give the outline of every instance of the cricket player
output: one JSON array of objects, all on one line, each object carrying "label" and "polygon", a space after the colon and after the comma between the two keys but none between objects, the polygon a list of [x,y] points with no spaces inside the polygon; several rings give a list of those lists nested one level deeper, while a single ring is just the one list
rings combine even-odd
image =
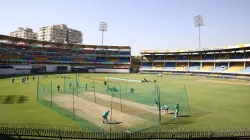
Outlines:
[{"label": "cricket player", "polygon": [[72,85],[72,83],[70,83],[69,87],[73,86]]},{"label": "cricket player", "polygon": [[107,118],[109,114],[110,111],[109,110],[105,112],[104,112],[102,116],[103,118],[103,123],[106,123],[104,122],[108,123],[108,119]]},{"label": "cricket player", "polygon": [[168,115],[168,111],[169,107],[168,106],[164,104],[163,107],[163,109],[166,115],[166,112]]},{"label": "cricket player", "polygon": [[107,92],[112,91],[112,85],[110,83],[107,87]]},{"label": "cricket player", "polygon": [[113,90],[114,92],[118,91],[115,86],[113,86]]},{"label": "cricket player", "polygon": [[175,118],[178,118],[179,114],[179,105],[180,104],[176,103],[175,108],[176,109],[175,114]]},{"label": "cricket player", "polygon": [[12,82],[13,84],[15,80],[15,79],[13,77]]},{"label": "cricket player", "polygon": [[89,89],[88,88],[88,84],[86,82],[85,86],[85,90]]},{"label": "cricket player", "polygon": [[60,92],[60,85],[57,86],[58,92]]},{"label": "cricket player", "polygon": [[134,92],[134,88],[130,88],[130,92],[133,96]]},{"label": "cricket player", "polygon": [[155,98],[154,104],[155,110],[158,110],[158,102]]}]

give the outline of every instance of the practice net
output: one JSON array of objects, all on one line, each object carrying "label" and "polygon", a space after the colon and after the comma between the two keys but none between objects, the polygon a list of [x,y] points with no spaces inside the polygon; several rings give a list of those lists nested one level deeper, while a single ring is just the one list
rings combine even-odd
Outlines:
[{"label": "practice net", "polygon": [[[155,81],[142,82],[141,80],[137,80],[124,78],[107,77],[101,78],[72,76],[70,77],[59,77],[59,79],[40,79],[38,83],[37,94],[39,103],[58,112],[58,113],[75,121],[88,130],[98,132],[106,131],[119,132],[123,131],[135,132],[147,130],[173,120],[175,117],[176,104],[178,103],[180,109],[179,116],[190,115],[187,93],[184,87],[177,89],[171,89],[171,90],[159,85]],[[103,117],[103,113],[109,111],[110,111],[106,121]],[[169,107],[167,114],[162,106],[165,105]],[[59,85],[61,89],[58,89]]]}]

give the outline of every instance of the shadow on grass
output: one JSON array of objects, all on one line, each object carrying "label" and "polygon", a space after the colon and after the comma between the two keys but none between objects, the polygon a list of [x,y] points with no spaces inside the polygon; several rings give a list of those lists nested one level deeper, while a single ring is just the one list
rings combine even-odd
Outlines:
[{"label": "shadow on grass", "polygon": [[107,122],[109,123],[105,123],[108,124],[120,124],[124,122]]},{"label": "shadow on grass", "polygon": [[174,112],[170,112],[167,114],[176,114]]},{"label": "shadow on grass", "polygon": [[192,112],[191,115],[183,115],[178,118],[174,118],[165,122],[163,122],[162,121],[161,126],[157,127],[157,129],[172,129],[184,126],[186,125],[195,123],[195,120],[200,117],[202,117],[206,115],[213,113],[211,112],[206,112],[199,110],[193,110],[193,114]]}]

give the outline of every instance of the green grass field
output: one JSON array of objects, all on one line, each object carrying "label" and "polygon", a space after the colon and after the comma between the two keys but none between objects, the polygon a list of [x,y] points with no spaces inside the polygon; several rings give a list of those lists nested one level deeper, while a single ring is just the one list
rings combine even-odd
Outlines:
[{"label": "green grass field", "polygon": [[[231,83],[236,81],[228,80],[214,79],[202,77],[180,76],[165,75],[161,78],[159,78],[155,75],[125,74],[109,74],[109,76],[115,77],[134,79],[142,80],[144,77],[150,80],[156,79],[161,91],[170,91],[173,89],[177,89],[185,85],[187,91],[191,113],[191,117],[180,118],[164,124],[159,127],[170,128],[182,128],[182,127],[195,129],[207,127],[232,126],[250,125],[249,115],[250,117],[250,86],[244,85],[239,85],[247,82],[239,81],[235,84],[226,84],[226,82]],[[36,80],[34,83],[30,75],[30,78],[28,84],[21,84],[20,77],[15,78],[17,83],[13,84],[11,82],[12,78],[2,79],[0,81],[1,102],[0,111],[1,109],[0,123],[31,123],[48,124],[79,125],[72,120],[65,117],[50,109],[43,106],[36,101],[37,97]],[[28,96],[29,99],[23,103],[4,104],[3,101],[4,95],[23,95]],[[63,81],[55,78],[61,75],[48,75],[47,82],[53,79],[58,84],[63,84]],[[85,76],[95,77],[99,78],[108,76],[107,74],[82,74]],[[223,81],[224,83],[203,82],[200,80],[206,80]],[[75,74],[69,74],[67,76],[75,77]],[[167,98],[163,94],[160,98]],[[143,87],[137,87],[142,89]],[[136,87],[134,87],[136,92]]]}]

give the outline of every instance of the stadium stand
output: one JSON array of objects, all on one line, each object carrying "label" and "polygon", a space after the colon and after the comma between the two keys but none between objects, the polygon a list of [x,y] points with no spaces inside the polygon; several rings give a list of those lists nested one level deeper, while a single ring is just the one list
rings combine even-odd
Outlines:
[{"label": "stadium stand", "polygon": [[177,58],[177,60],[188,60],[188,56],[186,55],[178,55]]},{"label": "stadium stand", "polygon": [[176,56],[174,55],[166,55],[166,60],[176,60]]},{"label": "stadium stand", "polygon": [[154,63],[152,69],[155,70],[159,70],[163,69],[164,65],[164,63],[160,62],[156,63],[158,62]]},{"label": "stadium stand", "polygon": [[[48,72],[52,72],[63,71],[56,68],[64,67],[64,72],[71,72],[71,67],[75,69],[83,69],[85,72],[85,68],[90,68],[94,72],[106,72],[125,73],[129,73],[130,68],[131,50],[130,46],[103,46],[93,45],[65,44],[32,40],[25,39],[0,35],[0,63],[3,64],[13,65],[13,66],[17,65],[26,69],[30,67],[27,67],[34,64],[44,64],[46,68],[45,71]],[[29,73],[28,69],[24,73]],[[35,70],[31,70],[32,72]]]},{"label": "stadium stand", "polygon": [[152,63],[148,62],[147,63],[143,63],[141,67],[142,70],[145,70],[152,69]]},{"label": "stadium stand", "polygon": [[235,73],[233,72],[238,72],[243,69],[244,69],[244,63],[231,63],[231,66],[223,72],[233,73],[231,72]]},{"label": "stadium stand", "polygon": [[202,59],[203,57],[203,60],[214,60],[214,55],[212,54],[204,54],[206,55],[203,55]]},{"label": "stadium stand", "polygon": [[238,53],[240,54],[230,54],[229,58],[232,59],[244,59],[244,54],[242,53]]},{"label": "stadium stand", "polygon": [[200,71],[209,71],[213,69],[214,68],[214,64],[212,63],[203,63],[203,65],[200,69]]},{"label": "stadium stand", "polygon": [[170,63],[165,63],[165,65],[163,69],[166,70],[171,70],[175,69],[176,65],[175,61],[174,63],[168,62]]},{"label": "stadium stand", "polygon": [[190,60],[200,60],[200,55],[196,54],[197,55],[192,55],[190,56]]},{"label": "stadium stand", "polygon": [[140,52],[142,56],[142,60],[141,65],[140,72],[144,73],[149,72],[156,72],[160,71],[163,73],[169,72],[173,74],[181,75],[182,74],[193,75],[192,73],[197,75],[218,77],[223,78],[238,78],[238,76],[245,76],[250,77],[250,63],[248,62],[250,59],[250,44],[239,44],[241,45],[228,46],[224,47],[212,48],[207,48],[199,51],[197,50],[178,50],[174,51],[170,50],[144,50]]},{"label": "stadium stand", "polygon": [[178,71],[182,71],[187,69],[188,66],[187,63],[177,63],[177,65],[174,70]]},{"label": "stadium stand", "polygon": [[189,71],[195,71],[200,69],[200,63],[190,63],[189,67],[185,70]]},{"label": "stadium stand", "polygon": [[215,54],[215,58],[218,59],[228,59],[228,54],[222,53],[218,53],[220,54]]},{"label": "stadium stand", "polygon": [[109,57],[108,60],[108,62],[118,62],[118,58],[114,57]]},{"label": "stadium stand", "polygon": [[152,61],[153,60],[152,57],[154,56],[143,56],[142,59],[142,61],[149,62],[147,61]]},{"label": "stadium stand", "polygon": [[156,55],[152,58],[155,58],[152,60],[165,60],[165,56],[163,55]]},{"label": "stadium stand", "polygon": [[229,66],[225,63],[217,63],[215,67],[215,68],[212,69],[211,72],[215,72],[222,71],[226,70],[228,67]]},{"label": "stadium stand", "polygon": [[238,72],[242,73],[249,73],[250,75],[250,63],[248,63],[250,62],[246,63],[246,67]]}]

